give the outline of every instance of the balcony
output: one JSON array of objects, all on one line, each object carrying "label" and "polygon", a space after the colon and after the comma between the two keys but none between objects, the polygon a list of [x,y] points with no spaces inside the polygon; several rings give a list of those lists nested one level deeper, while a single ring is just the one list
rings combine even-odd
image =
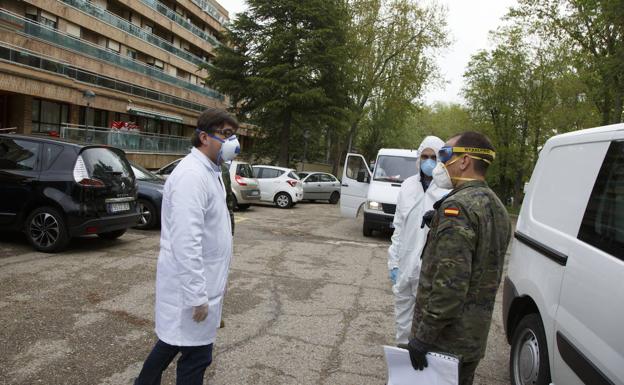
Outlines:
[{"label": "balcony", "polygon": [[156,0],[141,0],[141,2],[168,18],[202,39],[207,41],[214,46],[219,46],[221,43],[212,36],[191,23],[189,22],[177,13],[163,4]]},{"label": "balcony", "polygon": [[60,0],[60,1],[77,9],[108,24],[147,42],[157,47],[175,55],[195,65],[200,66],[208,64],[204,59],[175,46],[169,42],[148,32],[126,20],[93,4],[86,0]]},{"label": "balcony", "polygon": [[205,0],[191,0],[191,1],[211,16],[217,20],[220,24],[224,24],[227,20],[226,19],[216,8],[207,1]]},{"label": "balcony", "polygon": [[189,137],[183,137],[137,132],[139,131],[126,131],[113,129],[102,127],[89,127],[77,125],[64,124],[61,128],[60,138],[83,144],[91,144],[107,145],[119,148],[127,152],[138,153],[150,153],[184,155],[190,152],[192,146]]},{"label": "balcony", "polygon": [[222,101],[224,100],[223,95],[211,89],[202,87],[179,78],[165,73],[158,69],[106,49],[102,47],[73,36],[65,34],[57,30],[37,23],[0,8],[0,21],[5,21],[5,24],[12,26],[15,30],[28,36],[33,37],[72,51],[79,55],[90,57],[155,79],[179,87]]}]

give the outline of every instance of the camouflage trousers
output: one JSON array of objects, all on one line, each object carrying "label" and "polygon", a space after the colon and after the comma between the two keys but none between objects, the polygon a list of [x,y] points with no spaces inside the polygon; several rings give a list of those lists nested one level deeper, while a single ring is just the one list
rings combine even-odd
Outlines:
[{"label": "camouflage trousers", "polygon": [[459,385],[472,385],[473,383],[475,372],[478,365],[480,361],[476,361],[472,362],[466,362],[461,364],[459,372]]}]

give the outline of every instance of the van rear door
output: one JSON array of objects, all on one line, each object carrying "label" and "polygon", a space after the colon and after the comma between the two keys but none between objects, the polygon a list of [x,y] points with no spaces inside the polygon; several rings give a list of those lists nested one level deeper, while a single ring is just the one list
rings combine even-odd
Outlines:
[{"label": "van rear door", "polygon": [[371,178],[371,173],[366,161],[362,155],[358,154],[349,153],[346,158],[344,166],[342,179],[340,204],[341,208],[341,214],[343,217],[356,218],[360,208],[366,201]]},{"label": "van rear door", "polygon": [[[565,164],[579,173],[577,174],[596,181],[587,183],[587,191],[581,197],[579,191],[563,193],[563,199],[583,199],[586,204],[579,210],[580,226],[577,225],[578,233],[569,250],[556,317],[554,344],[555,348],[553,380],[557,383],[568,384],[624,384],[624,334],[621,329],[624,319],[624,286],[622,282],[624,275],[624,140],[618,141],[580,144],[576,147],[594,146],[591,156],[578,157],[578,164]],[[620,131],[620,138],[624,137]]]}]

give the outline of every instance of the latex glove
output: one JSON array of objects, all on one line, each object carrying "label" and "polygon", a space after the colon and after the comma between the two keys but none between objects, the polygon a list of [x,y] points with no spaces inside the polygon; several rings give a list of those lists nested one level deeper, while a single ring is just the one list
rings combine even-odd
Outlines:
[{"label": "latex glove", "polygon": [[415,370],[424,370],[428,365],[426,354],[429,350],[429,346],[415,338],[410,340],[408,344],[408,349],[412,365]]},{"label": "latex glove", "polygon": [[203,321],[207,318],[209,307],[209,306],[206,302],[206,304],[198,306],[194,306],[193,308],[193,312],[192,317],[194,321],[198,323]]},{"label": "latex glove", "polygon": [[398,267],[395,267],[389,271],[389,277],[393,284],[396,284],[397,279],[399,271]]}]

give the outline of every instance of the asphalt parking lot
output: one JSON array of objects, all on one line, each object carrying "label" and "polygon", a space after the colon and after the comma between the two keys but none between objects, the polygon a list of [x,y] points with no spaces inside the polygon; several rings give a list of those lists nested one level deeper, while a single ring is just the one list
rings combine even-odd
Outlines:
[{"label": "asphalt parking lot", "polygon": [[[388,237],[363,238],[360,222],[341,218],[338,205],[302,203],[289,211],[259,205],[237,215],[235,251],[223,315],[225,327],[219,331],[214,360],[206,375],[207,384],[384,384],[387,377],[381,345],[393,343],[393,299],[386,267]],[[0,235],[0,384],[131,384],[155,340],[153,329],[154,282],[160,231],[132,231],[116,241],[103,241],[96,238],[75,239],[64,253],[50,255],[33,252],[23,237],[13,234]],[[508,384],[508,349],[501,323],[501,295],[499,291],[486,357],[478,369],[475,384]],[[164,375],[163,384],[174,384],[175,368],[173,364]]]}]

